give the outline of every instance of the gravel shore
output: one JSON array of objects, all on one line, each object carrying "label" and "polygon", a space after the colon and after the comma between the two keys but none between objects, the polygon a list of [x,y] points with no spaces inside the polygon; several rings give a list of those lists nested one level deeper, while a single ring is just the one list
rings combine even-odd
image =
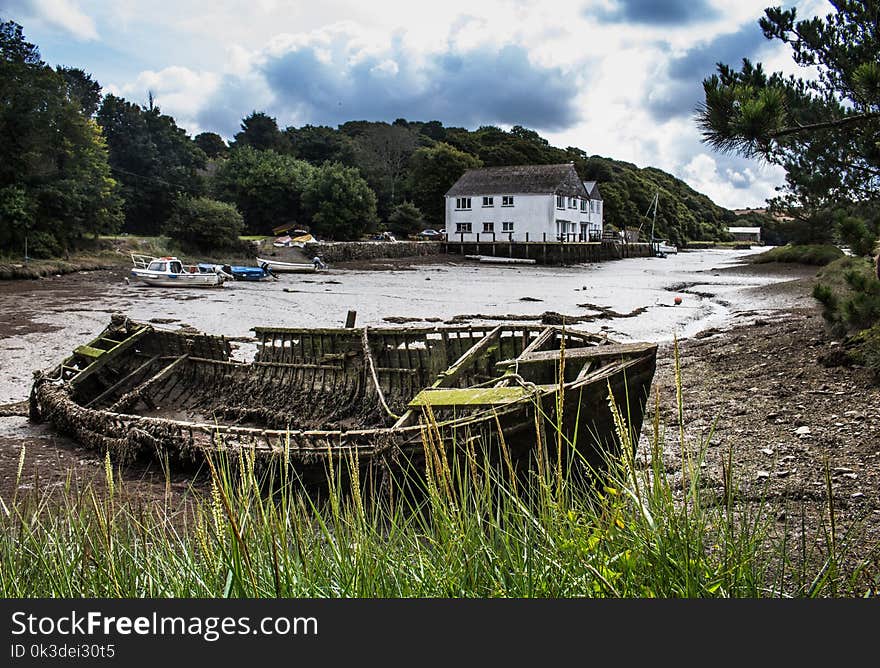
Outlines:
[{"label": "gravel shore", "polygon": [[[840,344],[827,330],[819,307],[788,309],[743,325],[704,331],[678,344],[687,453],[703,452],[700,481],[705,501],[720,502],[724,499],[725,468],[729,461],[739,510],[755,509],[769,503],[778,531],[789,530],[793,549],[826,554],[834,515],[837,548],[851,567],[863,562],[871,564],[862,572],[864,590],[876,590],[880,571],[880,391],[865,368],[823,367],[819,358]],[[664,344],[659,351],[653,390],[660,395],[659,414],[664,441],[663,468],[680,481],[682,468],[676,397],[675,344]],[[807,277],[760,288],[798,295],[809,295],[813,281]],[[640,442],[640,454],[648,455],[653,406]],[[729,271],[753,271],[739,266]],[[779,271],[793,271],[779,264]]]}]

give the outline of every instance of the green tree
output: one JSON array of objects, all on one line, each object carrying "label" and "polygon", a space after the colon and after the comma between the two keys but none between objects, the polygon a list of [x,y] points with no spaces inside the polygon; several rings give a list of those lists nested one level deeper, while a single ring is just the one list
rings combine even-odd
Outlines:
[{"label": "green tree", "polygon": [[373,229],[377,221],[376,196],[356,168],[346,167],[338,163],[326,163],[317,168],[303,196],[304,205],[312,212],[312,230],[316,235],[336,240],[355,240]]},{"label": "green tree", "polygon": [[43,66],[38,48],[24,39],[23,27],[13,21],[0,21],[0,52],[4,62],[17,65],[26,65]]},{"label": "green tree", "polygon": [[804,222],[826,207],[848,201],[876,200],[880,183],[880,93],[880,32],[877,27],[880,5],[877,1],[833,0],[834,12],[824,17],[797,21],[796,9],[767,8],[759,23],[766,37],[789,44],[795,64],[816,68],[818,78],[806,80],[778,73],[766,74],[761,65],[744,60],[739,72],[721,63],[717,74],[703,81],[705,100],[697,117],[705,142],[716,149],[763,159],[786,169],[786,184],[782,195],[771,202],[774,208],[784,208]]},{"label": "green tree", "polygon": [[247,145],[230,151],[229,157],[220,166],[214,176],[212,185],[214,196],[218,199],[235,204],[243,216],[247,232],[254,234],[270,234],[273,227],[288,223],[303,223],[306,218],[301,199],[315,172],[315,168],[304,161],[270,151],[259,151]]},{"label": "green tree", "polygon": [[288,139],[295,157],[317,166],[325,162],[338,162],[350,166],[355,165],[355,148],[353,140],[348,136],[327,126],[318,126],[306,125],[298,129],[291,127],[286,128],[284,132]]},{"label": "green tree", "polygon": [[404,201],[393,208],[388,218],[389,230],[395,235],[399,237],[404,238],[420,231],[424,224],[424,218],[419,208],[409,201]]},{"label": "green tree", "polygon": [[108,93],[102,102],[96,117],[108,142],[110,163],[115,176],[122,185],[122,193],[125,200],[125,228],[128,232],[156,235],[170,215],[179,195],[199,196],[205,193],[205,183],[200,171],[205,167],[206,155],[176,123],[172,117],[162,114],[157,106],[144,108]]},{"label": "green tree", "polygon": [[244,227],[243,218],[234,205],[204,197],[192,198],[182,195],[176,201],[171,215],[163,227],[163,233],[176,240],[200,249],[233,248],[239,246],[239,237]]},{"label": "green tree", "polygon": [[226,143],[219,134],[212,132],[202,132],[196,136],[193,140],[197,147],[201,149],[208,158],[215,159],[228,153],[228,148]]},{"label": "green tree", "polygon": [[56,71],[64,80],[67,99],[78,107],[82,114],[90,117],[95,114],[101,101],[101,85],[82,69],[61,66],[57,66]]},{"label": "green tree", "polygon": [[84,114],[80,99],[72,99],[67,81],[62,73],[52,70],[40,60],[37,48],[24,40],[22,26],[11,22],[0,22],[0,248],[23,250],[27,238],[28,255],[45,256],[66,253],[86,235],[114,231],[121,220],[121,209],[115,181],[110,176],[105,142],[97,125]]},{"label": "green tree", "polygon": [[873,253],[877,235],[876,230],[871,230],[864,219],[853,215],[848,215],[842,211],[836,212],[838,234],[842,242],[849,247],[852,253],[857,256],[865,256]]},{"label": "green tree", "polygon": [[469,169],[481,167],[482,163],[479,159],[444,142],[438,142],[432,146],[418,149],[412,156],[408,186],[413,202],[420,210],[428,223],[437,226],[445,224],[445,194],[454,183]]},{"label": "green tree", "polygon": [[407,173],[410,158],[419,145],[418,133],[403,124],[390,125],[383,123],[377,123],[370,126],[355,138],[356,154],[356,162],[363,176],[376,193],[380,212],[387,215],[402,194],[400,188]]},{"label": "green tree", "polygon": [[255,111],[241,121],[241,131],[235,134],[231,146],[236,148],[248,146],[258,150],[271,150],[284,154],[291,153],[290,143],[287,138],[279,129],[275,118],[264,113]]}]

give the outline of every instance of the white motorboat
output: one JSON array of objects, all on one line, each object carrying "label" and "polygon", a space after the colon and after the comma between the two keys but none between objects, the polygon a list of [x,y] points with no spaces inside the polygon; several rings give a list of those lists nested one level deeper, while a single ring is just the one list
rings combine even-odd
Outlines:
[{"label": "white motorboat", "polygon": [[178,258],[171,256],[152,258],[148,256],[131,255],[135,265],[131,272],[131,276],[142,283],[152,286],[165,287],[221,287],[226,279],[226,274],[201,268],[197,265],[186,265]]},{"label": "white motorboat", "polygon": [[678,250],[677,246],[669,243],[665,240],[655,240],[657,247],[658,252],[665,255],[672,254],[677,254]]}]

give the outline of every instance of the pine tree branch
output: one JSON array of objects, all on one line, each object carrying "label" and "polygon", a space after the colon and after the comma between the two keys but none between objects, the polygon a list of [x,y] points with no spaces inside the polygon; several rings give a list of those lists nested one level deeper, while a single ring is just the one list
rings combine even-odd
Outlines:
[{"label": "pine tree branch", "polygon": [[795,127],[790,127],[768,133],[770,138],[775,139],[800,133],[842,127],[852,124],[880,118],[880,112],[868,112],[870,113],[861,114],[823,122],[804,125],[798,125]]}]

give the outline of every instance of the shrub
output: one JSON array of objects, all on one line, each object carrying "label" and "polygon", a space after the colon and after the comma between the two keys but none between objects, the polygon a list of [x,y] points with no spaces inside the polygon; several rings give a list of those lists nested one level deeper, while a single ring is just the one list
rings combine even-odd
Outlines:
[{"label": "shrub", "polygon": [[772,249],[758,255],[751,260],[755,263],[768,263],[773,262],[796,263],[819,266],[824,266],[844,256],[843,251],[837,247],[829,244],[812,244],[810,245],[788,245]]},{"label": "shrub", "polygon": [[420,231],[424,223],[424,219],[421,210],[410,202],[406,201],[395,206],[388,218],[390,231],[399,237],[403,238]]},{"label": "shrub", "polygon": [[865,221],[861,218],[850,216],[842,216],[838,223],[838,230],[842,241],[847,244],[854,255],[859,256],[864,256],[868,255],[872,252],[876,238],[876,236],[868,227]]},{"label": "shrub", "polygon": [[204,249],[211,248],[233,248],[239,245],[239,235],[243,228],[243,218],[234,205],[207,198],[193,198],[182,196],[177,201],[171,216],[163,230],[166,235],[177,241]]}]

